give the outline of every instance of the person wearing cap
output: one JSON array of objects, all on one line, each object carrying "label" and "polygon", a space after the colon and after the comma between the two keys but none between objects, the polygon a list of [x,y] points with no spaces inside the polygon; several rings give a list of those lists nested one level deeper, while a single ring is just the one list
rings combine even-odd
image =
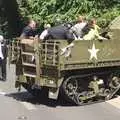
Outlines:
[{"label": "person wearing cap", "polygon": [[36,33],[36,22],[35,21],[31,19],[31,21],[30,19],[28,25],[24,28],[20,36],[20,38],[26,38],[35,37]]},{"label": "person wearing cap", "polygon": [[6,68],[7,58],[6,60],[7,56],[7,52],[6,41],[5,43],[4,38],[1,34],[0,36],[0,65],[1,69],[0,74],[0,79],[4,81],[6,80]]}]

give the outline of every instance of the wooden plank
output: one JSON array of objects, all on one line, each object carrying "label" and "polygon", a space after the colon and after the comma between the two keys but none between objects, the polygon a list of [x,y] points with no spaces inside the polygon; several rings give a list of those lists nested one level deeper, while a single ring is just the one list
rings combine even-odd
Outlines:
[{"label": "wooden plank", "polygon": [[27,52],[22,52],[22,55],[28,55],[33,56],[34,54],[35,53]]},{"label": "wooden plank", "polygon": [[37,76],[35,74],[24,72],[23,75],[26,76],[35,78]]},{"label": "wooden plank", "polygon": [[26,66],[35,67],[37,66],[34,64],[22,62],[22,65]]},{"label": "wooden plank", "polygon": [[41,72],[40,63],[40,58],[39,54],[40,56],[39,47],[39,40],[37,39],[35,39],[34,49],[36,50],[35,53],[35,57],[36,67],[36,71],[37,79],[35,80],[35,84],[40,85],[40,80],[39,80]]},{"label": "wooden plank", "polygon": [[26,44],[32,46],[34,46],[34,39],[21,39],[20,42],[22,44]]}]

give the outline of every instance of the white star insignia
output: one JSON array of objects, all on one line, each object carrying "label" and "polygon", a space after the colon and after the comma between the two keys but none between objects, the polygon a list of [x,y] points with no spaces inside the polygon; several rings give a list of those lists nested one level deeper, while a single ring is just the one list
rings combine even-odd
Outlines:
[{"label": "white star insignia", "polygon": [[88,53],[89,51],[91,55],[90,56],[90,61],[93,57],[94,58],[97,60],[97,52],[100,50],[95,48],[95,44],[93,43],[92,49],[88,49]]}]

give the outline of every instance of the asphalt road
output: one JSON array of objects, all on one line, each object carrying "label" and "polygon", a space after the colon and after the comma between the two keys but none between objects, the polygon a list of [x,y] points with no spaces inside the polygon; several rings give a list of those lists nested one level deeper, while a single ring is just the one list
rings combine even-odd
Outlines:
[{"label": "asphalt road", "polygon": [[32,96],[22,88],[22,90],[21,92],[17,92],[17,91],[14,87],[14,83],[15,79],[14,72],[15,70],[13,65],[11,65],[9,69],[9,66],[7,72],[8,70],[7,80],[6,82],[0,81],[0,120],[120,120],[120,97],[117,98],[106,102],[98,103],[90,105],[82,106],[73,106],[65,103],[61,103],[61,102],[56,103],[56,107],[53,107],[50,102],[52,102],[48,99],[43,98],[38,100]]}]

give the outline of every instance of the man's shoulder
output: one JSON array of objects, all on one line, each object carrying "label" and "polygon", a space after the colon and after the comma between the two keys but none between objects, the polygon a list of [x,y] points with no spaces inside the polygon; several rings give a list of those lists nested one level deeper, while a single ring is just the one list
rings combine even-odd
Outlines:
[{"label": "man's shoulder", "polygon": [[31,28],[29,26],[25,26],[23,30],[30,30]]}]

